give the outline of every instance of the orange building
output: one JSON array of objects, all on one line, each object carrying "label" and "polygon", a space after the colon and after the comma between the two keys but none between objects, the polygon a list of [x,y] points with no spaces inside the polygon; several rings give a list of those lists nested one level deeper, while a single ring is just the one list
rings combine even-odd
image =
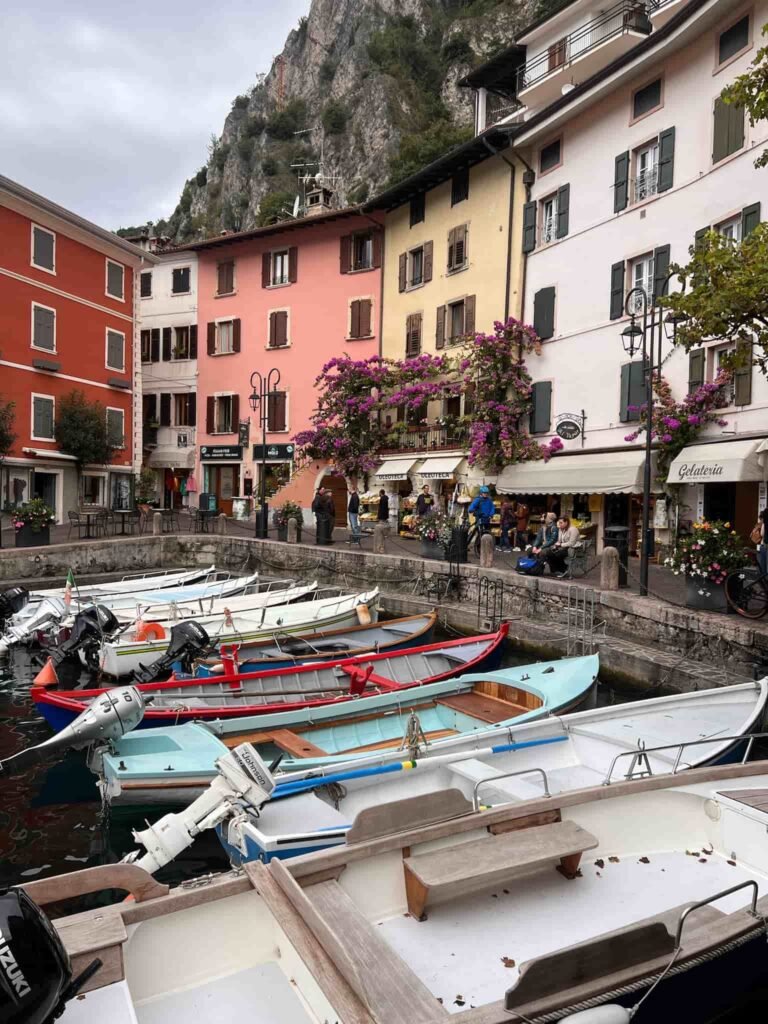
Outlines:
[{"label": "orange building", "polygon": [[[140,408],[140,366],[135,354],[136,269],[155,260],[154,256],[0,175],[0,400],[14,402],[15,446],[0,466],[0,507],[17,506],[38,496],[54,507],[58,523],[80,503],[119,507],[130,500],[135,463],[136,402]],[[75,389],[103,405],[108,427],[123,441],[109,466],[84,466],[79,495],[74,459],[59,450],[54,434],[57,401]]]}]

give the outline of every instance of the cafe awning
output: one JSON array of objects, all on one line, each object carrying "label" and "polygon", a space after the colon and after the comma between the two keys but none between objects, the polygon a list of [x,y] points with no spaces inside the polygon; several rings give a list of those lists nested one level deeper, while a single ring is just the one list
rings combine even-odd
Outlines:
[{"label": "cafe awning", "polygon": [[458,467],[463,460],[464,455],[451,455],[453,456],[432,457],[425,459],[418,471],[419,476],[424,479],[442,480],[451,478]]},{"label": "cafe awning", "polygon": [[161,446],[152,450],[147,464],[153,468],[164,468],[168,467],[179,468],[193,468],[195,460],[195,451],[193,447]]},{"label": "cafe awning", "polygon": [[671,464],[667,483],[686,484],[725,482],[760,481],[766,477],[758,455],[761,443],[757,439],[718,442],[707,444],[692,445],[684,448]]},{"label": "cafe awning", "polygon": [[383,462],[378,468],[375,475],[376,481],[394,481],[407,479],[409,472],[419,459],[411,457],[406,458],[394,459]]},{"label": "cafe awning", "polygon": [[[602,453],[585,453],[572,456],[555,456],[548,462],[540,461],[517,464],[505,467],[496,482],[496,492],[503,494],[598,494],[643,493],[644,450],[628,450]],[[652,476],[652,490],[661,490]]]}]

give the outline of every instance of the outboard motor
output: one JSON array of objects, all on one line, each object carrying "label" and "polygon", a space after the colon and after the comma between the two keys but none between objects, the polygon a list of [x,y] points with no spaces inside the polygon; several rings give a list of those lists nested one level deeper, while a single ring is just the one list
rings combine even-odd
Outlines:
[{"label": "outboard motor", "polygon": [[29,592],[24,586],[16,586],[0,592],[0,625],[10,619],[25,607],[29,600]]},{"label": "outboard motor", "polygon": [[0,895],[0,1020],[5,1024],[49,1024],[62,1014],[66,1004],[103,964],[96,958],[73,981],[71,961],[57,933],[44,913],[22,889],[11,889]]},{"label": "outboard motor", "polygon": [[54,670],[66,661],[76,656],[78,651],[83,650],[89,667],[98,668],[98,652],[103,636],[113,634],[121,628],[121,624],[109,608],[103,605],[93,605],[78,613],[75,617],[69,637],[51,651],[50,662]]},{"label": "outboard motor", "polygon": [[194,619],[174,625],[171,630],[171,637],[168,647],[163,655],[148,666],[141,665],[133,674],[133,680],[138,683],[147,683],[166,678],[176,662],[180,662],[184,671],[191,671],[191,662],[210,648],[211,642],[207,633]]}]

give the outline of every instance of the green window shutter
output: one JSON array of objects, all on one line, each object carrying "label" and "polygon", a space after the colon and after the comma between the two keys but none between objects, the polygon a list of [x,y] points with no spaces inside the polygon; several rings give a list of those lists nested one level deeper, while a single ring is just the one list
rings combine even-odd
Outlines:
[{"label": "green window shutter", "polygon": [[33,430],[35,437],[43,437],[43,402],[39,399],[33,398]]},{"label": "green window shutter", "polygon": [[729,107],[728,137],[729,154],[736,152],[743,147],[745,134],[744,127],[744,107],[731,104]]},{"label": "green window shutter", "polygon": [[540,340],[548,340],[554,336],[554,312],[556,291],[554,287],[542,288],[534,294],[534,307],[533,326]]},{"label": "green window shutter", "polygon": [[694,241],[694,248],[697,249],[701,246],[707,234],[710,229],[709,227],[705,227],[700,229],[695,232]]},{"label": "green window shutter", "polygon": [[522,252],[527,253],[532,252],[536,246],[536,202],[529,202],[524,205],[523,212],[523,241]]},{"label": "green window shutter", "polygon": [[557,193],[558,211],[556,237],[561,238],[568,235],[569,227],[569,207],[570,185],[566,184],[559,188]]},{"label": "green window shutter", "polygon": [[621,366],[620,393],[620,422],[637,422],[640,418],[639,407],[646,403],[646,385],[644,369],[644,364],[641,360]]},{"label": "green window shutter", "polygon": [[692,394],[704,383],[705,361],[705,351],[702,349],[695,349],[690,351],[689,356],[689,368],[688,393]]},{"label": "green window shutter", "polygon": [[436,348],[441,349],[445,347],[445,325],[446,309],[445,305],[437,306],[436,315]]},{"label": "green window shutter", "polygon": [[734,371],[734,405],[739,406],[749,405],[752,400],[752,344],[746,343],[738,346],[738,351],[743,361]]},{"label": "green window shutter", "polygon": [[162,329],[162,361],[170,361],[172,353],[171,351],[172,341],[172,330],[169,326]]},{"label": "green window shutter", "polygon": [[160,426],[171,426],[171,399],[172,397],[170,393],[161,393],[160,398]]},{"label": "green window shutter", "polygon": [[746,238],[757,226],[760,222],[761,206],[759,202],[746,207],[742,212],[742,239]]},{"label": "green window shutter", "polygon": [[629,169],[630,161],[629,150],[615,157],[614,198],[614,213],[620,212],[626,208],[628,201]]},{"label": "green window shutter", "polygon": [[551,405],[552,383],[548,381],[541,381],[532,385],[532,407],[530,417],[531,433],[544,433],[550,430],[551,422]]},{"label": "green window shutter", "polygon": [[654,304],[665,293],[667,277],[669,273],[670,259],[670,245],[666,245],[661,247],[656,248],[654,252],[654,273],[653,296]]},{"label": "green window shutter", "polygon": [[659,157],[658,188],[659,192],[665,191],[671,188],[673,184],[674,166],[675,128],[673,127],[661,132],[659,139]]},{"label": "green window shutter", "polygon": [[713,159],[713,163],[717,163],[728,155],[728,138],[729,108],[720,97],[716,97],[714,107]]},{"label": "green window shutter", "polygon": [[625,263],[622,261],[613,265],[611,269],[610,308],[610,319],[615,319],[619,318],[623,315],[625,298],[624,287]]}]

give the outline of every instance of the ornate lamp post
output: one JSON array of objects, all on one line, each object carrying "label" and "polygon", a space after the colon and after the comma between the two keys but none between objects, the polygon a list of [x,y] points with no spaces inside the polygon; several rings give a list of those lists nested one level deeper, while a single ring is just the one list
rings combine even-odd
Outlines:
[{"label": "ornate lamp post", "polygon": [[265,377],[258,371],[254,371],[251,375],[250,381],[252,392],[249,398],[249,403],[257,421],[261,423],[262,447],[262,455],[259,487],[260,511],[255,517],[255,538],[268,539],[268,509],[266,501],[266,437],[269,414],[269,401],[271,396],[276,393],[280,380],[280,373],[278,369],[272,368]]}]

